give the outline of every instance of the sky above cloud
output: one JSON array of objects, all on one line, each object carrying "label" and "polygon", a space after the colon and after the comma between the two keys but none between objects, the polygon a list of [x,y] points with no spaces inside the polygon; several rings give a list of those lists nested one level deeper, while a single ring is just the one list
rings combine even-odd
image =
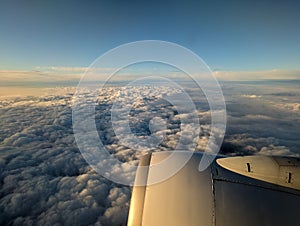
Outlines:
[{"label": "sky above cloud", "polygon": [[253,1],[249,2],[233,1],[151,1],[145,2],[133,1],[104,1],[58,1],[44,2],[36,1],[24,2],[0,1],[0,27],[1,33],[0,50],[0,69],[31,70],[36,66],[86,67],[102,54],[112,48],[125,43],[139,40],[158,39],[177,43],[190,49],[200,56],[213,70],[232,71],[284,69],[289,70],[299,69],[300,51],[300,35],[299,26],[300,16],[298,12],[299,6],[298,1],[287,1],[283,3],[279,1]]}]

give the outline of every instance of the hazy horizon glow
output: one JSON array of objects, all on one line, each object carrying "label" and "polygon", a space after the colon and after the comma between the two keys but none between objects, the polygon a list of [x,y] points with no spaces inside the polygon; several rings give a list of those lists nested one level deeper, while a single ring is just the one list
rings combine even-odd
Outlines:
[{"label": "hazy horizon glow", "polygon": [[[86,67],[44,67],[42,68],[36,68],[36,70],[0,70],[0,87],[27,86],[39,87],[71,85],[76,86],[88,68]],[[274,80],[300,80],[300,70],[273,70],[249,71],[213,71],[214,76],[221,81],[251,81]],[[114,81],[126,81],[149,75],[154,76],[160,75],[167,77],[187,79],[187,78],[177,71],[171,70],[160,70],[155,68],[150,70],[149,68],[135,68],[131,69],[122,69],[120,73],[114,76]],[[100,82],[105,82],[106,78],[102,74],[104,71],[109,69],[97,69],[94,78],[92,78],[91,82],[95,81]]]}]

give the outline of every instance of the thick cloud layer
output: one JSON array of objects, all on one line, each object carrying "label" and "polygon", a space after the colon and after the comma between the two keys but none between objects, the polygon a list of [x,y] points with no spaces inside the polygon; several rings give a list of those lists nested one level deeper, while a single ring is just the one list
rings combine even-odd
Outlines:
[{"label": "thick cloud layer", "polygon": [[[126,224],[131,193],[131,188],[113,183],[98,174],[86,163],[77,147],[72,130],[72,94],[75,89],[67,88],[58,88],[47,91],[55,94],[38,97],[24,97],[1,99],[0,120],[1,125],[0,138],[1,167],[0,214],[0,224],[45,225],[65,224],[70,225],[122,225]],[[183,118],[189,119],[189,114],[185,113],[180,116],[175,107],[166,101],[160,100],[163,95],[177,94],[176,90],[164,87],[152,88],[142,86],[138,88],[132,88],[130,92],[134,102],[133,106],[123,100],[123,90],[117,87],[109,87],[100,91],[96,106],[95,122],[99,131],[99,136],[108,151],[122,162],[130,162],[137,165],[139,157],[146,153],[133,150],[132,145],[126,138],[120,141],[113,130],[122,128],[112,128],[111,117],[110,113],[113,101],[118,97],[131,108],[129,122],[133,134],[139,139],[144,139],[152,133],[163,138],[156,151],[171,150],[177,146],[181,134],[180,123]],[[188,149],[197,134],[187,133],[183,139],[184,147]],[[156,127],[154,118],[158,116],[166,123],[163,131]],[[202,130],[205,135],[209,135],[209,126],[202,125]],[[201,146],[206,143],[208,139],[201,139]],[[199,116],[207,117],[207,113],[203,112]]]},{"label": "thick cloud layer", "polygon": [[[72,113],[71,109],[73,88],[56,88],[48,91],[48,95],[37,97],[24,97],[0,99],[0,184],[0,224],[31,225],[125,225],[126,223],[131,193],[132,188],[116,184],[99,175],[86,163],[77,147],[72,130]],[[299,98],[299,92],[296,85],[288,84],[241,84],[227,83],[223,85],[228,113],[228,123],[226,135],[222,148],[221,153],[231,155],[247,155],[252,154],[275,155],[298,155],[300,129]],[[192,132],[193,128],[188,128],[191,132],[185,133],[182,138],[181,123],[182,119],[189,120],[191,112],[179,113],[173,105],[160,99],[165,96],[178,93],[180,91],[164,87],[149,90],[148,86],[141,86],[130,91],[134,101],[129,116],[129,124],[132,132],[138,139],[144,139],[153,133],[158,137],[164,137],[155,151],[173,150],[178,144],[180,137],[184,149],[192,149],[191,143],[197,142],[196,151],[204,151],[210,134],[210,113],[204,97],[191,89],[190,94],[198,104],[196,113],[200,121],[200,136]],[[131,146],[130,139],[119,140],[112,126],[110,113],[113,101],[117,98],[127,98],[121,88],[115,87],[106,87],[99,94],[96,106],[96,114],[95,119],[100,138],[109,152],[121,161],[137,164],[139,157],[145,153],[137,151]],[[154,117],[159,117],[158,122],[166,127],[156,127]]]},{"label": "thick cloud layer", "polygon": [[238,154],[253,154],[257,153],[261,154],[282,155],[298,155],[300,142],[299,140],[300,134],[300,112],[298,108],[300,102],[299,97],[300,93],[298,81],[289,82],[285,81],[279,82],[275,82],[247,83],[226,83],[223,85],[224,95],[226,99],[228,119],[226,135],[222,148],[223,153],[235,155]]},{"label": "thick cloud layer", "polygon": [[127,215],[131,189],[114,184],[99,175],[88,166],[77,147],[73,136],[71,114],[71,95],[66,89],[64,95],[53,95],[39,98],[31,97],[3,100],[1,102],[1,131],[0,138],[1,144],[0,149],[1,157],[0,166],[1,170],[0,213],[0,224],[30,225],[34,224],[45,225],[86,225],[95,224],[116,225],[125,223]]}]

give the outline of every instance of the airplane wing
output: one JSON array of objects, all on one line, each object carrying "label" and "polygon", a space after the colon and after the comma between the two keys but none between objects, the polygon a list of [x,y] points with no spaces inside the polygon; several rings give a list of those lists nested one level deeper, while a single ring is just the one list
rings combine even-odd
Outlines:
[{"label": "airplane wing", "polygon": [[[142,186],[134,186],[131,201],[128,222],[129,226],[138,225],[149,226],[187,225],[208,226],[253,226],[261,225],[265,226],[288,225],[300,225],[300,159],[289,157],[272,157],[262,156],[230,157],[218,156],[214,162],[204,171],[200,172],[198,168],[203,153],[194,153],[188,162],[177,172],[171,177],[159,183]],[[136,173],[136,184],[147,183],[151,178],[156,177],[157,171],[152,170],[153,166],[169,156],[171,152],[157,152],[143,157],[140,162],[140,166],[148,166],[148,170]],[[176,158],[183,158],[186,152],[176,152]]]}]

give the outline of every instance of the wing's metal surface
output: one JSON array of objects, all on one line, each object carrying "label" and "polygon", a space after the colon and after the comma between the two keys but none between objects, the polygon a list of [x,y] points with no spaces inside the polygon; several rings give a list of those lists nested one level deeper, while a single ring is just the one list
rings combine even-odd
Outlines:
[{"label": "wing's metal surface", "polygon": [[[128,225],[189,225],[210,226],[271,225],[298,225],[300,221],[300,192],[298,183],[299,177],[299,161],[295,158],[254,156],[248,157],[234,157],[224,158],[219,156],[216,161],[212,163],[211,167],[202,172],[198,172],[198,166],[202,156],[202,153],[195,153],[190,160],[180,171],[170,178],[160,183],[142,187],[134,187],[132,197],[129,216]],[[137,172],[136,180],[148,180],[148,178],[155,176],[151,170],[151,165],[155,164],[167,157],[171,153],[165,152],[158,152],[144,158],[140,164],[149,164],[149,170],[147,175],[141,175]],[[185,152],[178,152],[175,158],[182,158]],[[289,178],[289,173],[293,174]]]},{"label": "wing's metal surface", "polygon": [[300,189],[300,159],[296,158],[289,157],[261,156],[248,156],[244,157],[235,157],[218,159],[217,163],[224,168],[239,174],[256,179],[283,186],[296,189]]},{"label": "wing's metal surface", "polygon": [[[132,194],[130,206],[130,212],[128,218],[128,225],[141,225],[142,223],[141,219],[142,219],[144,207],[144,200],[146,192],[146,186],[135,186]],[[136,173],[135,182],[138,184],[146,184],[148,176],[148,172],[142,171],[137,171]],[[149,154],[142,157],[139,163],[139,166],[150,166],[151,154]]]}]

